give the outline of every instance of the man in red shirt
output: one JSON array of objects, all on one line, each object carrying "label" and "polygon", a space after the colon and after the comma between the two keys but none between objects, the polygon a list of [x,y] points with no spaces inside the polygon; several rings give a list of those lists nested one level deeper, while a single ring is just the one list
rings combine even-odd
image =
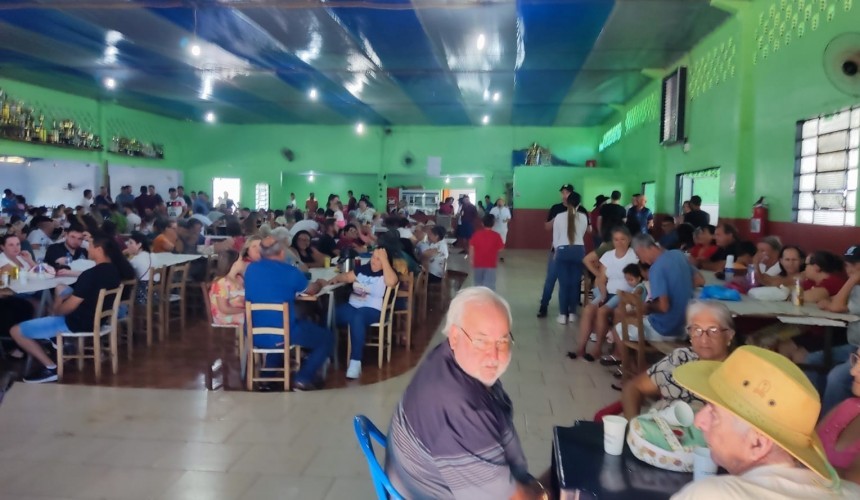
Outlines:
[{"label": "man in red shirt", "polygon": [[483,228],[474,233],[469,241],[469,260],[473,266],[474,286],[484,286],[495,291],[496,277],[496,271],[499,253],[504,247],[504,243],[498,233],[492,230],[495,220],[494,215],[488,214],[482,218]]}]

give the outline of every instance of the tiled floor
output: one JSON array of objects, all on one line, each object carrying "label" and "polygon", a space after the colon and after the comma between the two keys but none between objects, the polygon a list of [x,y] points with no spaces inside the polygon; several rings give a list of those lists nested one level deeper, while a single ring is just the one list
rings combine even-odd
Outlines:
[{"label": "tiled floor", "polygon": [[[374,498],[368,471],[355,440],[350,419],[362,412],[385,430],[392,410],[410,379],[411,372],[379,383],[307,393],[255,393],[191,390],[143,389],[73,385],[14,385],[0,408],[0,497],[20,500],[56,498],[93,499],[355,499]],[[539,320],[534,314],[545,267],[546,252],[510,252],[499,272],[498,289],[512,303],[516,341],[513,361],[503,380],[513,401],[517,425],[532,471],[539,474],[549,466],[552,425],[568,425],[577,418],[589,418],[599,408],[619,398],[609,387],[612,378],[601,366],[567,359],[565,353],[573,343],[574,326],[560,326],[551,318]]]}]

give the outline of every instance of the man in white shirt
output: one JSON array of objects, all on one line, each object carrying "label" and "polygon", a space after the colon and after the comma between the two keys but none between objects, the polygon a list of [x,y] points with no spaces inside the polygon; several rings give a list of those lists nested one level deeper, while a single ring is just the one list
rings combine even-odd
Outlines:
[{"label": "man in white shirt", "polygon": [[779,275],[782,269],[779,263],[779,257],[782,247],[782,241],[776,236],[768,236],[761,239],[756,246],[757,251],[753,258],[753,264],[758,272],[764,274],[771,276],[775,276]]},{"label": "man in white shirt", "polygon": [[30,233],[27,239],[30,243],[33,249],[45,248],[54,242],[53,241],[50,236],[53,232],[54,228],[54,223],[50,218],[43,216],[36,216],[30,224],[34,228]]},{"label": "man in white shirt", "polygon": [[80,204],[82,208],[82,214],[90,214],[91,210],[91,206],[93,203],[93,197],[92,190],[86,189],[83,193],[83,198]]},{"label": "man in white shirt", "polygon": [[860,486],[840,479],[828,460],[815,428],[821,405],[816,390],[796,365],[780,354],[753,346],[741,346],[724,361],[693,361],[676,368],[673,375],[677,383],[708,403],[696,416],[695,425],[702,430],[714,462],[728,471],[728,475],[712,476],[689,484],[673,496],[673,500],[712,500],[754,499],[759,500],[860,498]]},{"label": "man in white shirt", "polygon": [[140,216],[134,212],[133,207],[125,204],[124,209],[127,222],[127,230],[129,233],[133,231],[139,231],[141,228],[142,220]]},{"label": "man in white shirt", "polygon": [[428,236],[430,244],[421,254],[422,260],[427,266],[428,272],[428,280],[431,282],[439,282],[444,278],[449,251],[447,243],[444,239],[446,234],[445,228],[438,226],[434,226]]},{"label": "man in white shirt", "polygon": [[172,219],[182,218],[187,209],[187,204],[183,197],[179,196],[177,189],[171,187],[169,190],[169,199],[166,204],[167,206],[168,216]]},{"label": "man in white shirt", "polygon": [[288,205],[287,203],[287,208],[290,209],[295,209],[296,207],[296,200],[295,193],[290,193],[290,199]]}]

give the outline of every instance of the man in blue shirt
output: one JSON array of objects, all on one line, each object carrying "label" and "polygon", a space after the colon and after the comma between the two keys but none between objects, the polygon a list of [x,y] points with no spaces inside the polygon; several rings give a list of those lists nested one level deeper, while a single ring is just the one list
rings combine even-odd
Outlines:
[{"label": "man in blue shirt", "polygon": [[647,234],[653,225],[653,213],[645,206],[647,201],[644,195],[638,194],[634,194],[631,208],[628,210],[626,219],[628,227],[633,235],[638,233]]},{"label": "man in blue shirt", "polygon": [[[645,339],[652,341],[674,340],[685,335],[686,308],[693,295],[694,287],[704,285],[704,279],[688,261],[684,254],[678,250],[665,250],[659,246],[649,234],[639,234],[633,237],[632,247],[640,261],[649,265],[650,300],[646,305],[646,316],[643,321]],[[639,333],[635,327],[630,326],[628,333],[630,340],[637,340]],[[616,331],[620,339],[621,331],[621,324],[617,324]]]},{"label": "man in blue shirt", "polygon": [[[300,270],[284,262],[287,248],[280,241],[272,237],[267,237],[261,243],[260,251],[262,259],[249,265],[245,273],[245,300],[252,303],[289,303],[289,321],[290,343],[308,349],[310,353],[293,379],[293,388],[299,390],[314,389],[314,378],[331,354],[334,340],[332,332],[319,325],[306,320],[297,318],[295,312],[295,298],[298,293],[313,295],[319,292],[320,286],[316,283],[310,283]],[[283,327],[283,314],[275,311],[258,311],[253,313],[252,321],[254,325],[278,328]],[[254,343],[256,347],[273,348],[283,343],[283,337],[276,335],[255,336]]]},{"label": "man in blue shirt", "polygon": [[204,191],[198,192],[196,200],[193,203],[192,209],[194,214],[198,214],[205,215],[212,211],[209,205],[208,200],[208,196]]}]

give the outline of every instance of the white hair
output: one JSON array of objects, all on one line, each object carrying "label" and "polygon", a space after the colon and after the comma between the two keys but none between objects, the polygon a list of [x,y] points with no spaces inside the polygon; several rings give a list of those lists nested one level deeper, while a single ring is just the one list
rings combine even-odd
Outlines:
[{"label": "white hair", "polygon": [[447,335],[452,326],[461,325],[464,316],[470,305],[485,304],[489,304],[497,306],[505,311],[509,324],[512,325],[512,315],[509,303],[501,296],[487,287],[480,286],[478,287],[468,287],[460,290],[451,302],[449,308],[443,330],[443,334]]},{"label": "white hair", "polygon": [[725,304],[716,300],[692,300],[688,305],[686,314],[687,324],[691,323],[693,317],[701,313],[706,311],[714,316],[721,327],[733,330],[735,329],[734,321],[731,312]]}]

